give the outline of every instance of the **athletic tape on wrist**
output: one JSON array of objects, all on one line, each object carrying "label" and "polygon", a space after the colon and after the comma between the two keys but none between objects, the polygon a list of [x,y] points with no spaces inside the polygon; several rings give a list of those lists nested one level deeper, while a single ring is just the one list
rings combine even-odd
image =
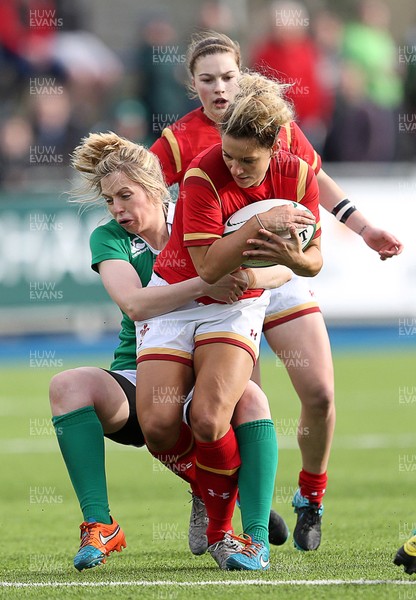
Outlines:
[{"label": "athletic tape on wrist", "polygon": [[331,211],[334,216],[341,222],[345,224],[347,220],[357,209],[350,201],[349,199],[344,199],[337,204]]}]

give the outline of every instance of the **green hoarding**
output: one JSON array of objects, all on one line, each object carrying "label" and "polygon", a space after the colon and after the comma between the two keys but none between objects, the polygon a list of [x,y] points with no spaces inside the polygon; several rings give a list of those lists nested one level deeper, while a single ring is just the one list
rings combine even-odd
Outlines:
[{"label": "green hoarding", "polygon": [[105,207],[90,209],[80,213],[78,205],[69,204],[67,195],[39,194],[24,195],[0,194],[0,330],[2,334],[21,333],[52,330],[70,331],[74,326],[88,328],[88,322],[96,329],[100,322],[108,326],[108,319],[120,319],[104,289],[99,276],[90,267],[89,235],[94,228],[107,220]]}]

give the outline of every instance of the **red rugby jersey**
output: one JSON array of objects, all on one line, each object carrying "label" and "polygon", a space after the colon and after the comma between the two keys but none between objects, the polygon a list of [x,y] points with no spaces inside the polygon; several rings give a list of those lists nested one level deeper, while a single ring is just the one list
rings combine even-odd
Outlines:
[{"label": "red rugby jersey", "polygon": [[[198,108],[163,130],[160,138],[151,146],[150,150],[157,155],[162,165],[163,172],[168,186],[181,182],[190,163],[196,156],[209,147],[221,141],[220,135],[215,123],[203,113],[202,108]],[[293,121],[281,127],[279,133],[280,149],[295,154],[307,162],[317,174],[321,166],[321,159],[296,123]]]},{"label": "red rugby jersey", "polygon": [[280,150],[289,152],[303,159],[307,164],[311,166],[316,175],[322,167],[322,161],[320,155],[315,150],[298,125],[293,120],[280,128],[278,139],[280,142]]},{"label": "red rugby jersey", "polygon": [[[320,235],[318,186],[312,168],[300,158],[289,153],[282,151],[272,158],[266,177],[260,185],[248,188],[240,188],[234,181],[223,159],[221,144],[217,144],[204,152],[194,159],[186,173],[181,189],[181,193],[177,203],[171,237],[167,245],[157,259],[153,270],[169,283],[175,283],[198,276],[187,248],[189,246],[203,246],[212,244],[223,235],[225,221],[237,210],[256,201],[272,198],[283,198],[299,202],[311,210],[315,216],[317,225],[315,237]],[[248,290],[241,298],[257,296],[261,294],[261,290]],[[204,297],[203,302],[213,301]]]},{"label": "red rugby jersey", "polygon": [[157,155],[161,163],[164,176],[168,186],[181,182],[190,163],[196,156],[209,147],[221,141],[219,132],[215,123],[205,115],[201,107],[192,111],[162,131],[161,137],[150,147],[150,151]]}]

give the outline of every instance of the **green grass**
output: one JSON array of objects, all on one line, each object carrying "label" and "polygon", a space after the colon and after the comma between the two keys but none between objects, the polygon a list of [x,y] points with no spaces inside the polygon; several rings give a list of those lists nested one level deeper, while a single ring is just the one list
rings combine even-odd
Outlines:
[{"label": "green grass", "polygon": [[[107,441],[107,471],[111,511],[125,530],[128,546],[121,554],[112,554],[105,566],[78,574],[72,566],[72,559],[77,549],[81,515],[51,428],[47,392],[48,380],[57,371],[44,368],[0,368],[0,463],[1,481],[0,520],[3,540],[0,581],[35,583],[47,583],[48,587],[30,588],[0,587],[0,598],[132,598],[149,599],[210,598],[221,593],[221,599],[262,597],[342,599],[416,599],[416,577],[410,578],[391,563],[394,553],[411,526],[416,526],[415,497],[416,449],[415,438],[415,398],[400,396],[402,388],[416,389],[415,353],[335,354],[337,401],[337,426],[330,466],[323,524],[323,542],[317,553],[300,553],[293,548],[292,540],[280,548],[272,549],[272,570],[263,574],[221,572],[209,556],[193,557],[187,549],[187,528],[190,506],[185,484],[165,470],[161,470],[146,451],[124,448]],[[289,434],[299,415],[299,403],[284,370],[271,359],[263,364],[263,385],[269,397],[276,425]],[[293,531],[295,519],[290,502],[300,466],[300,457],[293,435],[280,435],[279,471],[274,506],[284,517]],[[224,582],[264,581],[341,580],[397,580],[404,584],[322,586],[290,585],[256,585],[226,586]],[[144,587],[130,586],[109,587],[110,583],[124,581],[219,582],[214,586],[181,587],[177,585]],[[51,587],[50,582],[103,583],[103,587]],[[235,515],[235,529],[240,532],[239,514]]]}]

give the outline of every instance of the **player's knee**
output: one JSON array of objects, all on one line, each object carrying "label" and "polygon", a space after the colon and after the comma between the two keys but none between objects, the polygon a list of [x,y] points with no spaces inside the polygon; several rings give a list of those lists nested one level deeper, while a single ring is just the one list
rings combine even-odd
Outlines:
[{"label": "player's knee", "polygon": [[71,385],[70,380],[71,374],[70,376],[71,371],[64,371],[56,375],[51,379],[49,387],[49,397],[51,408],[60,408],[65,399],[68,395],[68,391]]},{"label": "player's knee", "polygon": [[202,411],[198,411],[192,412],[191,423],[192,421],[192,429],[196,438],[204,442],[210,442],[215,441],[220,437],[220,433],[223,429],[223,420],[220,413],[217,411],[200,410]]},{"label": "player's knee", "polygon": [[166,416],[147,414],[140,417],[140,423],[143,434],[147,444],[152,450],[163,450],[171,447],[176,443],[180,425],[177,418],[169,418]]},{"label": "player's knee", "polygon": [[269,419],[271,418],[269,405],[267,397],[260,387],[252,381],[249,381],[244,392],[239,401],[234,411],[233,426],[236,426],[241,423],[262,419]]},{"label": "player's knee", "polygon": [[[253,382],[254,381],[249,380],[245,389],[240,399],[240,400],[248,404],[252,403],[255,404],[261,404],[266,397],[264,393],[258,385]],[[267,403],[267,398],[266,401]]]},{"label": "player's knee", "polygon": [[325,415],[329,414],[334,409],[334,390],[332,385],[324,382],[317,382],[316,385],[308,390],[308,394],[305,395],[303,399],[301,398],[303,404],[310,409]]},{"label": "player's knee", "polygon": [[81,407],[90,405],[91,403],[89,398],[88,387],[81,382],[76,368],[59,373],[52,378],[49,387],[49,396],[52,414],[57,415],[61,415]]}]

